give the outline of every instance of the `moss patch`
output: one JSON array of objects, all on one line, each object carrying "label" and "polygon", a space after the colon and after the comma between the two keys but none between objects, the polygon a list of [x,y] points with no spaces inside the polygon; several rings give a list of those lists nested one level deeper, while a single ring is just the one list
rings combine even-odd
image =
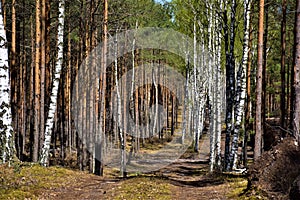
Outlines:
[{"label": "moss patch", "polygon": [[230,199],[244,199],[240,197],[244,192],[247,187],[248,181],[246,179],[242,178],[237,178],[233,180],[231,178],[230,184],[229,182],[230,188],[233,188],[227,196]]},{"label": "moss patch", "polygon": [[22,163],[23,164],[18,164],[13,167],[9,167],[6,165],[0,165],[0,199],[23,199],[27,198],[36,199],[43,193],[41,192],[50,189],[57,188],[63,185],[74,182],[76,176],[73,174],[82,172],[73,172],[75,171],[57,167],[52,167],[46,168],[36,164]]},{"label": "moss patch", "polygon": [[122,199],[129,199],[133,200],[144,199],[167,200],[171,200],[171,190],[170,192],[171,184],[166,180],[165,180],[153,177],[135,177],[137,178],[132,178],[121,182],[119,186],[116,189],[116,194],[115,199],[121,200]]}]

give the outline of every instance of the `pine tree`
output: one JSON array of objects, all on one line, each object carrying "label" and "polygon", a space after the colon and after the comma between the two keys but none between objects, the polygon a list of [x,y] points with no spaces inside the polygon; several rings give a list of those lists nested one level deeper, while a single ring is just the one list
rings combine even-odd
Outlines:
[{"label": "pine tree", "polygon": [[258,56],[257,63],[256,86],[256,113],[255,128],[256,126],[255,133],[255,140],[254,155],[254,159],[256,160],[261,156],[262,150],[262,137],[263,133],[262,124],[262,83],[263,75],[262,71],[263,65],[263,40],[264,20],[264,0],[260,0],[259,5],[260,9],[259,10],[259,17],[258,38],[258,48],[257,52]]}]

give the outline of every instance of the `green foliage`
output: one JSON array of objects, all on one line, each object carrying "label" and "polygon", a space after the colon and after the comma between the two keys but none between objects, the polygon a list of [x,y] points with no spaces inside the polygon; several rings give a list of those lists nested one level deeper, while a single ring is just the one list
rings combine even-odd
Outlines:
[{"label": "green foliage", "polygon": [[117,0],[109,2],[110,15],[109,16],[110,26],[112,26],[114,30],[124,28],[131,29],[135,28],[137,22],[138,27],[172,27],[171,16],[170,11],[170,7],[162,5],[151,0]]}]

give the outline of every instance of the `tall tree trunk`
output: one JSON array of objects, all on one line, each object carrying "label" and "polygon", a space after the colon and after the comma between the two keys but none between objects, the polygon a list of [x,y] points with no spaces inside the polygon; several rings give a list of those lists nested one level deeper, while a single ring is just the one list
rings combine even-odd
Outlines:
[{"label": "tall tree trunk", "polygon": [[188,93],[189,87],[189,56],[189,52],[186,52],[186,78],[185,85],[184,98],[183,113],[182,128],[182,132],[181,143],[184,144],[186,135],[188,130],[187,128],[188,120],[188,113],[189,101],[188,103],[189,95],[189,91]]},{"label": "tall tree trunk", "polygon": [[[132,109],[134,118],[133,116],[133,118],[135,122],[135,128],[139,127],[138,126],[138,89],[135,90],[135,86],[134,88],[135,82],[135,64],[136,60],[135,55],[135,45],[136,41],[135,39],[135,35],[134,35],[132,43],[132,48],[131,52],[132,60],[132,72],[131,89],[131,93],[129,94],[132,94],[131,98],[131,103],[133,104]],[[136,129],[137,130],[133,130],[133,132],[131,136],[131,145],[130,152],[129,154],[127,163],[130,163],[132,156],[133,152],[136,151],[136,145],[138,142],[137,136],[138,137],[139,137],[138,133],[139,135],[140,130]],[[136,22],[135,29],[137,29],[138,24],[137,20]],[[126,153],[126,151],[122,151],[121,153]],[[117,59],[117,54],[115,60],[116,63]],[[126,137],[126,135],[123,136]],[[123,163],[124,165],[126,164],[124,163]]]},{"label": "tall tree trunk", "polygon": [[121,157],[120,164],[120,169],[121,175],[122,177],[126,177],[126,161],[125,154],[126,156],[125,143],[125,136],[126,136],[123,131],[122,120],[122,111],[120,90],[118,78],[118,60],[117,56],[118,48],[117,44],[118,44],[117,38],[116,37],[115,51],[115,55],[114,72],[116,88],[117,98],[117,121],[117,129],[119,137],[121,147],[120,150],[120,159]]},{"label": "tall tree trunk", "polygon": [[[252,34],[253,27],[252,29],[251,23],[253,18],[253,14],[251,12],[250,14],[250,18],[249,37],[249,44],[248,42],[249,48],[248,54],[247,69],[247,95],[246,99],[247,99],[245,111],[245,128],[244,135],[245,133],[244,139],[243,158],[243,163],[246,168],[247,164],[247,158],[248,160],[247,153],[247,148],[249,135],[249,131],[251,130],[250,124],[251,110],[251,69],[252,61],[251,63],[252,52],[251,47],[252,49],[253,32]],[[251,9],[251,4],[250,7]]]},{"label": "tall tree trunk", "polygon": [[300,137],[300,0],[297,0],[296,5],[295,21],[295,25],[294,32],[295,30],[294,41],[294,70],[294,78],[293,89],[295,93],[294,96],[294,104],[293,125],[293,132],[294,136],[299,143]]},{"label": "tall tree trunk", "polygon": [[209,130],[210,134],[210,171],[214,171],[213,170],[215,164],[215,160],[216,134],[215,130],[216,126],[215,127],[216,107],[215,103],[216,91],[216,87],[214,83],[216,82],[216,69],[214,64],[215,50],[213,46],[213,38],[214,40],[213,34],[214,36],[213,29],[214,21],[213,16],[212,3],[208,1],[207,6],[207,11],[209,16],[208,35],[208,51],[210,52],[209,57],[208,63],[208,67],[209,75],[208,73],[209,79],[209,96],[210,118],[210,126]]},{"label": "tall tree trunk", "polygon": [[[222,40],[222,28],[221,17],[217,15],[216,21],[217,21],[216,25],[218,26],[217,31],[217,47],[216,52],[217,50],[217,54],[216,69],[217,67],[216,76],[216,86],[217,90],[216,95],[216,142],[216,164],[219,169],[221,166],[221,142],[222,122],[222,115],[223,107],[221,102],[223,98],[222,97],[222,92],[223,86],[222,82],[223,78],[222,76],[221,61]],[[219,1],[218,1],[220,5],[220,10],[222,10],[223,4],[222,0],[221,0]]]},{"label": "tall tree trunk", "polygon": [[19,78],[21,74],[18,74],[17,64],[16,60],[16,53],[17,49],[16,45],[17,31],[17,26],[16,5],[16,1],[12,0],[11,15],[11,41],[10,56],[10,64],[11,90],[12,115],[14,115],[13,124],[13,129],[16,130],[16,136],[15,134],[16,140],[16,144],[17,156],[21,155],[20,154],[19,144],[20,138],[20,132],[18,128],[20,116],[19,118],[19,114],[20,109],[18,109],[13,105],[17,105],[18,103],[19,85],[22,82],[19,82]]},{"label": "tall tree trunk", "polygon": [[194,58],[193,76],[193,87],[194,97],[193,101],[194,105],[193,113],[194,119],[193,128],[195,135],[195,144],[194,151],[197,152],[198,152],[199,148],[199,134],[197,126],[199,126],[197,117],[200,108],[197,102],[198,98],[198,94],[197,89],[198,91],[197,84],[197,69],[198,65],[197,60],[198,62],[197,51],[197,38],[196,19],[196,14],[194,17],[193,33],[194,51],[193,60]]},{"label": "tall tree trunk", "polygon": [[248,58],[249,44],[249,34],[250,20],[250,16],[251,0],[244,0],[244,31],[243,54],[242,59],[237,75],[237,84],[235,112],[235,121],[233,138],[232,143],[232,147],[230,157],[230,168],[232,169],[236,169],[237,167],[237,163],[238,143],[240,130],[242,125],[242,121],[244,116],[244,108],[246,96],[246,75]]},{"label": "tall tree trunk", "polygon": [[[282,0],[282,13],[281,32],[281,91],[280,100],[281,120],[281,127],[286,130],[286,90],[285,92],[286,86],[286,77],[285,79],[286,73],[285,63],[286,55],[286,12],[287,0]],[[281,134],[282,137],[285,137],[285,131],[283,130]]]},{"label": "tall tree trunk", "polygon": [[[26,50],[25,46],[27,45],[27,41],[25,40],[26,36],[26,22],[24,19],[22,22],[22,41],[23,39],[22,46],[22,60],[20,66],[20,70],[21,78],[20,82],[21,86],[20,90],[21,92],[20,98],[22,99],[21,104],[21,117],[22,121],[21,130],[21,138],[22,136],[20,143],[21,143],[20,152],[20,160],[23,161],[23,156],[25,151],[26,135],[26,130],[27,120],[28,118],[26,114],[27,112],[27,106],[28,98],[26,98],[30,95],[26,95],[29,93],[28,86],[28,81],[27,77],[29,77],[28,68],[26,67],[31,65],[27,65],[27,59]],[[22,0],[22,5],[25,9],[25,0]],[[23,8],[23,16],[25,12]]]},{"label": "tall tree trunk", "polygon": [[30,91],[28,104],[29,124],[27,131],[30,135],[30,156],[31,160],[33,156],[34,136],[34,131],[33,133],[34,127],[34,80],[35,60],[35,45],[34,24],[33,15],[31,15],[30,18],[30,26],[31,46],[31,55],[30,74],[30,78],[29,85]]},{"label": "tall tree trunk", "polygon": [[14,140],[13,135],[12,118],[10,98],[10,80],[8,61],[8,49],[6,48],[7,42],[2,12],[2,5],[0,1],[0,39],[1,37],[0,44],[0,86],[1,84],[0,91],[0,125],[1,123],[0,130],[0,159],[1,157],[0,163],[4,163],[8,162],[10,166],[10,164],[14,155]]},{"label": "tall tree trunk", "polygon": [[259,13],[259,17],[258,38],[258,48],[257,52],[258,56],[257,63],[256,86],[256,106],[255,135],[255,139],[254,156],[254,160],[256,160],[261,156],[262,150],[262,137],[263,133],[262,124],[262,84],[263,72],[262,74],[263,66],[263,40],[264,20],[264,0],[260,0],[259,5],[260,6]]},{"label": "tall tree trunk", "polygon": [[97,142],[95,146],[95,150],[97,159],[95,161],[95,174],[98,175],[102,176],[103,174],[103,162],[102,157],[104,142],[105,142],[103,136],[105,136],[105,130],[106,108],[106,102],[105,104],[106,99],[105,94],[106,96],[106,75],[107,55],[107,51],[108,23],[108,0],[103,0],[103,21],[102,44],[101,67],[101,71],[99,83],[100,87],[100,104],[99,108],[100,112],[99,123],[99,132],[96,139]]},{"label": "tall tree trunk", "polygon": [[34,92],[35,90],[34,99],[34,130],[33,135],[34,133],[33,150],[33,155],[32,159],[34,163],[38,161],[39,151],[40,123],[40,73],[40,62],[41,42],[41,19],[40,21],[41,9],[40,0],[36,0],[36,17],[35,15],[36,23],[36,30],[35,51],[35,71],[34,76],[35,74],[34,83]]},{"label": "tall tree trunk", "polygon": [[49,161],[49,152],[50,148],[51,138],[53,131],[55,112],[56,114],[58,90],[61,73],[61,71],[63,63],[63,53],[64,31],[64,14],[65,2],[64,0],[60,0],[59,3],[59,19],[58,17],[59,23],[57,37],[58,38],[57,43],[58,51],[54,77],[53,81],[53,85],[51,93],[51,100],[49,108],[49,113],[47,118],[44,143],[41,154],[41,158],[40,162],[42,166],[47,166]]},{"label": "tall tree trunk", "polygon": [[41,105],[40,112],[40,134],[39,149],[41,149],[44,141],[45,133],[44,134],[45,128],[44,129],[45,125],[45,78],[46,58],[46,11],[46,2],[47,1],[43,0],[41,2],[41,63],[40,70],[41,68],[40,75],[40,89],[41,87],[40,95],[41,93],[40,100]]},{"label": "tall tree trunk", "polygon": [[[267,94],[266,87],[267,89],[267,84],[269,84],[267,74],[267,63],[268,51],[267,44],[268,46],[268,42],[269,18],[269,6],[270,4],[268,0],[265,0],[265,6],[264,10],[265,18],[265,24],[263,34],[263,60],[262,79],[262,132],[264,133],[266,125],[266,114],[269,114],[271,111],[271,109],[267,109]],[[263,147],[263,141],[265,141],[262,138],[262,149]],[[262,137],[263,138],[263,134]]]},{"label": "tall tree trunk", "polygon": [[[236,26],[235,22],[236,4],[235,0],[232,0],[231,5],[231,10],[230,31],[230,36],[229,53],[226,53],[226,107],[226,120],[225,118],[226,125],[226,129],[225,150],[225,169],[229,171],[230,161],[230,138],[232,130],[232,124],[234,100],[235,82],[235,60],[234,56],[235,36],[235,26]],[[225,21],[226,22],[225,27],[227,24],[227,22]],[[225,6],[227,6],[226,4],[225,2]],[[228,48],[226,51],[228,52]]]}]

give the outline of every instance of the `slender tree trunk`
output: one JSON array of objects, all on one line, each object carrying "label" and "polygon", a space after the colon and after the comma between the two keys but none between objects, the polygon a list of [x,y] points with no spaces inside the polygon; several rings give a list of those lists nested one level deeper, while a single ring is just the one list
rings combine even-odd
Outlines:
[{"label": "slender tree trunk", "polygon": [[6,46],[7,41],[2,12],[2,5],[0,1],[0,36],[1,40],[0,41],[0,86],[1,84],[0,91],[0,125],[1,123],[0,130],[0,159],[1,157],[0,163],[4,163],[8,162],[10,166],[10,164],[14,155],[14,143],[12,122],[12,118],[10,98],[10,80],[8,60],[8,50]]},{"label": "slender tree trunk", "polygon": [[214,65],[213,66],[214,60],[214,56],[215,51],[213,45],[213,38],[214,40],[213,33],[213,27],[214,23],[213,16],[212,3],[210,2],[208,3],[207,4],[207,11],[209,16],[208,35],[208,51],[210,52],[209,56],[208,67],[209,75],[208,73],[209,78],[208,82],[209,86],[209,95],[208,93],[210,112],[210,126],[209,130],[210,134],[210,171],[214,171],[213,170],[215,163],[215,158],[216,137],[215,126],[216,120],[215,122],[216,112],[215,97],[216,92],[216,88],[215,84],[216,80],[216,69]]},{"label": "slender tree trunk", "polygon": [[[66,66],[67,64],[66,79],[66,89],[65,87],[66,93],[67,103],[66,107],[67,123],[66,127],[68,137],[68,141],[67,145],[69,146],[70,153],[71,152],[73,145],[72,141],[73,135],[72,136],[71,115],[71,86],[72,80],[71,82],[72,74],[72,60],[71,53],[72,49],[71,38],[71,29],[70,25],[68,26],[67,49],[67,61]],[[68,14],[70,13],[70,6],[69,4],[67,10]],[[68,24],[70,24],[71,24],[69,19]],[[94,66],[94,62],[93,65],[91,66]],[[96,93],[97,92],[93,93],[96,94]],[[95,115],[95,113],[92,114]],[[93,104],[95,103],[94,101]]]},{"label": "slender tree trunk", "polygon": [[118,78],[118,57],[117,59],[118,45],[117,47],[118,42],[116,38],[115,49],[115,55],[114,72],[116,88],[117,98],[117,121],[117,129],[119,137],[121,147],[120,150],[120,158],[121,156],[120,165],[121,166],[120,169],[121,175],[122,177],[126,177],[126,161],[125,154],[126,156],[125,145],[125,140],[122,123],[122,111],[120,90]]},{"label": "slender tree trunk", "polygon": [[36,0],[36,17],[35,15],[36,23],[36,30],[35,51],[35,66],[34,91],[35,91],[34,98],[34,128],[33,155],[32,159],[34,163],[38,161],[39,150],[40,124],[40,106],[41,108],[40,101],[40,66],[41,38],[41,19],[40,21],[41,9],[40,0]]},{"label": "slender tree trunk", "polygon": [[[217,16],[216,21],[216,25],[218,26],[217,31],[217,47],[216,52],[217,50],[217,54],[216,69],[217,67],[216,74],[216,86],[217,90],[216,95],[216,164],[219,169],[221,166],[221,142],[222,122],[222,115],[223,107],[221,102],[223,98],[222,97],[222,88],[223,90],[222,83],[222,77],[221,60],[222,40],[222,25],[221,21],[220,16]],[[222,0],[220,1],[219,2],[220,6],[220,10],[222,10],[223,4]]]},{"label": "slender tree trunk", "polygon": [[193,128],[195,135],[195,144],[194,151],[197,152],[198,152],[199,148],[199,134],[197,126],[199,125],[198,122],[197,116],[199,112],[197,111],[200,109],[197,102],[198,96],[198,94],[197,89],[198,91],[197,84],[197,69],[198,65],[197,60],[198,62],[197,51],[197,38],[196,19],[196,14],[194,17],[193,33],[194,51],[193,60],[194,58],[193,77],[193,85],[194,99],[193,101],[194,105],[193,113],[194,119]]},{"label": "slender tree trunk", "polygon": [[[286,90],[285,92],[286,86],[286,77],[285,79],[286,73],[285,65],[286,49],[286,10],[287,0],[282,0],[282,13],[281,32],[281,91],[280,100],[281,120],[281,127],[286,130]],[[282,131],[281,136],[284,137],[285,137],[285,131]]]},{"label": "slender tree trunk", "polygon": [[[20,81],[21,87],[21,99],[23,99],[23,101],[21,101],[21,112],[22,110],[21,116],[22,120],[21,131],[21,138],[22,136],[20,143],[21,143],[21,147],[20,160],[23,161],[23,156],[25,151],[26,135],[26,128],[28,116],[26,115],[27,111],[27,106],[28,98],[26,98],[30,95],[27,95],[29,90],[27,89],[29,84],[28,83],[28,78],[27,80],[29,74],[27,69],[28,68],[26,67],[31,65],[27,65],[27,57],[25,48],[26,44],[27,44],[25,39],[26,35],[26,22],[24,19],[22,22],[22,41],[23,39],[22,46],[23,44],[22,51],[22,59],[20,67],[21,66],[22,66],[20,72],[22,77]],[[25,0],[22,1],[23,8],[25,8]],[[24,16],[25,12],[23,9],[23,14]]]},{"label": "slender tree trunk", "polygon": [[20,142],[20,132],[18,128],[20,118],[19,116],[20,112],[19,114],[20,109],[16,109],[16,107],[12,105],[17,105],[18,101],[18,95],[19,91],[18,90],[20,82],[18,81],[21,74],[18,74],[17,71],[16,53],[17,49],[16,45],[17,31],[17,26],[16,5],[16,1],[12,0],[11,15],[11,38],[10,59],[10,63],[11,91],[11,100],[12,106],[11,110],[13,115],[15,116],[13,125],[13,129],[16,130],[16,144],[17,156],[21,155],[20,154],[20,148],[19,150],[20,145],[19,140]]},{"label": "slender tree trunk", "polygon": [[294,81],[293,86],[295,94],[293,95],[295,96],[294,100],[294,104],[293,125],[293,132],[294,136],[299,143],[300,137],[300,0],[297,0],[296,5],[295,21],[295,25],[294,32],[295,30],[294,41],[294,70]]},{"label": "slender tree trunk", "polygon": [[46,12],[46,2],[47,1],[43,0],[41,2],[41,64],[40,68],[41,68],[40,74],[41,72],[40,79],[40,85],[41,89],[40,93],[41,95],[40,100],[41,104],[40,117],[40,134],[39,149],[41,149],[44,141],[45,133],[44,134],[45,128],[44,129],[45,123],[45,78],[46,58]]},{"label": "slender tree trunk", "polygon": [[[51,138],[53,132],[54,120],[57,106],[59,81],[60,81],[61,71],[63,63],[63,53],[64,31],[64,14],[65,2],[64,0],[60,0],[59,3],[59,23],[57,37],[58,38],[57,43],[58,49],[57,60],[54,77],[52,90],[51,93],[51,100],[49,108],[49,113],[47,118],[44,143],[41,154],[41,158],[40,162],[42,166],[47,166],[49,161],[49,152],[50,148]],[[63,142],[62,140],[61,143]]]},{"label": "slender tree trunk", "polygon": [[[132,44],[132,49],[131,53],[132,59],[132,71],[131,90],[132,97],[131,101],[133,105],[133,109],[132,110],[134,114],[133,113],[136,129],[139,125],[138,124],[139,121],[138,117],[138,99],[139,95],[138,88],[136,91],[134,86],[135,84],[135,64],[136,60],[135,55],[135,42],[136,44],[135,36],[134,36]],[[139,137],[138,133],[139,135],[140,130],[133,130],[133,132],[131,138],[131,145],[130,152],[129,154],[127,163],[129,164],[131,160],[133,152],[136,152],[136,145],[138,142],[137,136],[138,137]],[[138,24],[136,20],[136,24],[135,28],[137,29]],[[123,153],[127,152],[125,151],[121,152]],[[114,59],[117,60],[117,58]],[[117,79],[117,76],[116,77]],[[136,95],[133,95],[134,94]]]},{"label": "slender tree trunk", "polygon": [[188,129],[187,130],[188,118],[188,111],[189,103],[188,105],[189,94],[188,90],[189,86],[189,56],[187,51],[186,54],[186,78],[185,87],[184,98],[183,113],[182,130],[182,136],[181,141],[183,145],[185,141],[185,137]]},{"label": "slender tree trunk", "polygon": [[[230,39],[229,54],[228,51],[228,46],[226,49],[226,96],[226,120],[225,118],[226,125],[226,129],[225,150],[225,166],[226,170],[229,170],[230,162],[230,143],[232,128],[233,108],[234,104],[235,78],[235,61],[234,57],[235,35],[235,26],[236,26],[235,22],[236,4],[235,0],[232,0],[231,5],[231,11],[230,32]],[[225,19],[226,24],[225,25],[226,27],[227,22]],[[225,6],[227,6],[226,4],[225,2]]]},{"label": "slender tree trunk", "polygon": [[247,146],[248,142],[249,132],[251,128],[250,126],[251,108],[251,69],[252,61],[251,63],[252,51],[251,52],[253,36],[252,29],[253,31],[251,24],[253,16],[251,12],[250,14],[250,18],[249,37],[249,49],[248,53],[247,70],[247,95],[246,100],[247,98],[245,113],[245,130],[244,135],[245,133],[244,139],[243,158],[244,158],[243,162],[245,167],[247,166],[247,158],[248,160],[247,153]]},{"label": "slender tree trunk", "polygon": [[[268,54],[267,50],[268,40],[269,20],[269,5],[270,5],[268,0],[265,0],[265,6],[264,10],[265,18],[265,24],[263,34],[263,60],[262,79],[262,132],[264,133],[266,125],[266,115],[270,113],[272,111],[269,109],[267,109],[267,94],[266,87],[267,89],[267,84],[269,84],[267,74],[267,60]],[[263,147],[263,139],[262,140],[262,149]],[[263,134],[262,137],[263,138]]]},{"label": "slender tree trunk", "polygon": [[259,17],[258,38],[258,56],[257,63],[256,86],[256,107],[255,132],[255,140],[254,155],[254,159],[256,160],[261,156],[262,150],[262,137],[263,133],[262,124],[262,84],[263,72],[262,74],[263,66],[263,40],[264,20],[264,0],[260,0],[259,5],[260,6],[259,13]]},{"label": "slender tree trunk", "polygon": [[33,156],[34,137],[34,131],[33,133],[34,127],[34,79],[35,61],[35,43],[33,19],[33,15],[31,15],[30,18],[30,24],[31,48],[31,58],[30,75],[30,79],[29,83],[30,87],[30,94],[28,103],[29,125],[27,131],[30,135],[30,157],[32,160]]},{"label": "slender tree trunk", "polygon": [[[100,110],[99,125],[99,129],[98,138],[95,138],[97,142],[95,146],[96,150],[95,150],[97,159],[95,161],[95,174],[98,175],[102,176],[103,174],[103,162],[102,157],[104,146],[103,148],[104,143],[104,139],[101,137],[105,136],[105,130],[106,108],[106,102],[105,104],[106,98],[105,99],[106,91],[106,75],[107,55],[107,51],[108,23],[108,0],[103,0],[103,32],[102,39],[103,43],[102,47],[101,64],[100,85],[100,90],[101,94],[99,95],[100,97],[100,104],[99,108]],[[99,155],[97,155],[98,152]]]},{"label": "slender tree trunk", "polygon": [[243,55],[242,59],[237,75],[237,84],[235,112],[235,121],[233,138],[232,143],[232,147],[230,157],[230,169],[234,169],[234,171],[237,167],[237,157],[238,149],[239,135],[242,124],[242,122],[244,115],[244,108],[246,96],[246,75],[248,58],[249,44],[249,35],[250,19],[250,15],[251,1],[247,0],[245,0],[244,3],[244,34],[243,51]]}]

